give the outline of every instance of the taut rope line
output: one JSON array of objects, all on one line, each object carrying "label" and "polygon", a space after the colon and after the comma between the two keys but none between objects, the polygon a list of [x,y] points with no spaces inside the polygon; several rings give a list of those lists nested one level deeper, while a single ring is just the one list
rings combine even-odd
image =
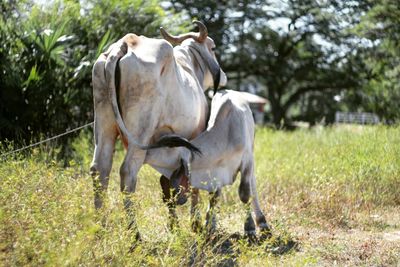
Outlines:
[{"label": "taut rope line", "polygon": [[12,154],[34,147],[47,142],[61,137],[77,131],[87,127],[94,124],[94,122],[90,122],[90,123],[84,125],[71,130],[67,131],[63,133],[46,139],[30,145],[20,148],[10,152],[5,153],[0,155],[0,157],[5,157]]}]

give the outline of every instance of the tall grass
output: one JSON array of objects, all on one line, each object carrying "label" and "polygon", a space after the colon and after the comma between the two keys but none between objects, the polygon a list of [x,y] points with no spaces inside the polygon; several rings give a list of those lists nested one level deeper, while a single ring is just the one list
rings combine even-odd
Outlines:
[{"label": "tall grass", "polygon": [[[0,193],[0,265],[42,265],[55,266],[64,265],[163,266],[236,264],[253,266],[282,264],[287,265],[319,265],[324,258],[324,251],[331,253],[331,247],[314,250],[305,246],[302,252],[293,251],[278,257],[274,256],[273,250],[267,250],[268,242],[258,246],[249,246],[245,240],[233,238],[234,233],[242,232],[245,217],[244,208],[237,197],[238,183],[224,190],[218,217],[219,238],[209,239],[190,231],[189,205],[179,208],[180,227],[173,231],[168,230],[168,211],[162,202],[157,172],[146,166],[140,171],[137,191],[134,198],[137,205],[139,226],[144,241],[129,254],[129,249],[133,241],[133,236],[126,228],[127,224],[119,191],[119,180],[118,169],[123,157],[123,150],[119,147],[115,156],[106,207],[98,213],[93,208],[92,182],[88,172],[92,150],[91,138],[84,134],[73,145],[76,155],[69,168],[63,168],[61,163],[50,160],[42,150],[35,149],[30,157],[17,156],[0,163],[1,188]],[[256,170],[259,195],[262,207],[274,229],[274,235],[282,239],[297,238],[299,226],[308,229],[333,225],[340,228],[359,227],[368,222],[358,220],[356,215],[400,206],[400,128],[378,127],[352,127],[319,128],[289,132],[284,132],[261,128],[257,129],[255,148]],[[396,264],[396,254],[381,262],[377,259],[371,263]],[[372,226],[372,231],[381,231],[377,227]],[[207,199],[207,194],[202,194],[203,200]],[[207,203],[203,201],[203,211]]]},{"label": "tall grass", "polygon": [[312,131],[304,130],[289,133],[285,132],[276,132],[266,129],[259,129],[256,140],[255,152],[257,165],[257,174],[260,192],[267,204],[277,202],[286,203],[288,209],[297,210],[326,218],[340,220],[348,218],[354,210],[372,208],[382,206],[395,206],[400,204],[400,128],[343,126],[328,128],[316,128]]}]

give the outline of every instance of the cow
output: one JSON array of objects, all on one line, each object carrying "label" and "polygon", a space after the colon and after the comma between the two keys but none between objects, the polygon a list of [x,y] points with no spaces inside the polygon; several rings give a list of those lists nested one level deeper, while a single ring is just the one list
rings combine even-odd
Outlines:
[{"label": "cow", "polygon": [[[103,199],[107,189],[116,138],[120,136],[127,151],[120,169],[120,188],[125,196],[124,203],[130,222],[129,228],[136,233],[136,238],[140,239],[135,220],[131,196],[135,191],[138,172],[143,164],[156,161],[148,153],[147,149],[156,147],[156,143],[168,134],[176,134],[175,139],[184,138],[191,139],[195,137],[205,129],[208,115],[208,106],[204,91],[210,87],[214,86],[214,90],[226,84],[226,76],[218,64],[214,52],[215,45],[213,41],[208,35],[207,28],[200,21],[193,21],[199,28],[199,32],[192,32],[176,36],[171,35],[161,27],[161,33],[166,40],[149,38],[131,33],[126,35],[110,47],[105,53],[101,54],[93,66],[92,75],[95,120],[94,129],[95,145],[94,154],[90,169],[93,178],[95,207],[99,210],[103,205]],[[170,43],[177,44],[174,48]]]},{"label": "cow", "polygon": [[[212,194],[206,218],[206,226],[212,233],[215,229],[215,215],[213,211],[222,188],[233,183],[239,171],[241,175],[239,190],[240,200],[246,204],[250,201],[255,218],[255,224],[249,208],[244,226],[245,234],[254,239],[256,233],[255,225],[259,227],[263,236],[266,237],[270,235],[270,228],[260,207],[256,187],[255,169],[253,152],[255,128],[252,113],[244,95],[240,92],[228,90],[223,90],[214,95],[211,106],[211,113],[206,130],[189,142],[201,151],[202,156],[197,156],[185,148],[161,148],[149,151],[153,156],[154,161],[148,163],[167,177],[171,177],[170,184],[176,195],[179,189],[179,183],[182,175],[188,175],[191,187],[208,191]],[[164,187],[164,200],[170,201],[173,196],[169,191],[169,187]],[[168,208],[173,211],[174,207],[171,203]]]}]

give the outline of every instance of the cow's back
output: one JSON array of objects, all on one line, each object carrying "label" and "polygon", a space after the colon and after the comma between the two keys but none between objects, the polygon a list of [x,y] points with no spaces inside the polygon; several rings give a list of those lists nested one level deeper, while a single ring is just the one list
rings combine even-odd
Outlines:
[{"label": "cow's back", "polygon": [[134,34],[128,34],[122,38],[128,45],[128,53],[133,52],[136,56],[138,60],[144,64],[150,64],[149,67],[151,66],[159,69],[167,62],[173,60],[173,49],[170,43],[162,39],[148,38],[144,36],[138,36]]},{"label": "cow's back", "polygon": [[229,147],[253,145],[254,137],[254,127],[255,129],[254,121],[251,110],[246,100],[242,96],[240,92],[229,90],[225,90],[216,94],[213,99],[211,108],[212,114],[211,112],[208,128],[225,126],[224,133],[226,135],[226,139],[229,143]]},{"label": "cow's back", "polygon": [[[131,33],[124,36],[121,40],[127,44],[128,49],[126,55],[122,57],[119,63],[119,76],[120,86],[118,94],[125,97],[122,102],[130,101],[126,97],[125,92],[122,90],[127,88],[127,84],[132,83],[132,81],[136,82],[139,86],[132,86],[138,89],[128,94],[131,95],[132,93],[143,94],[143,90],[145,90],[151,86],[152,90],[157,90],[158,86],[155,86],[155,82],[160,75],[162,71],[165,71],[165,65],[170,64],[173,60],[173,48],[166,40],[149,38]],[[94,98],[95,102],[108,102],[107,85],[105,74],[105,66],[109,55],[111,51],[118,43],[113,43],[107,51],[101,54],[94,64],[92,72],[92,79],[94,91]]]},{"label": "cow's back", "polygon": [[[129,104],[138,99],[131,99],[133,96],[137,98],[142,95],[149,97],[149,96],[160,93],[162,86],[160,86],[163,74],[166,72],[166,68],[173,68],[173,48],[166,40],[149,38],[142,36],[138,36],[134,34],[127,34],[123,39],[128,45],[128,49],[126,55],[122,57],[119,63],[120,77],[120,95],[124,99],[120,99]],[[129,93],[125,91],[129,89]],[[121,103],[122,107],[125,104]]]}]

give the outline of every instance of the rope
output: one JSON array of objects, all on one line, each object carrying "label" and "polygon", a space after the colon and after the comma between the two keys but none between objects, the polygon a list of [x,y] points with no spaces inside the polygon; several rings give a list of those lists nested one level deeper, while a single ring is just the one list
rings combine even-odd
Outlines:
[{"label": "rope", "polygon": [[10,152],[5,153],[0,155],[0,157],[4,157],[27,149],[30,148],[34,147],[47,142],[61,137],[77,131],[87,127],[94,124],[94,122],[90,122],[92,123],[89,123],[71,130],[67,131],[63,133],[46,139],[30,145],[20,148]]}]

